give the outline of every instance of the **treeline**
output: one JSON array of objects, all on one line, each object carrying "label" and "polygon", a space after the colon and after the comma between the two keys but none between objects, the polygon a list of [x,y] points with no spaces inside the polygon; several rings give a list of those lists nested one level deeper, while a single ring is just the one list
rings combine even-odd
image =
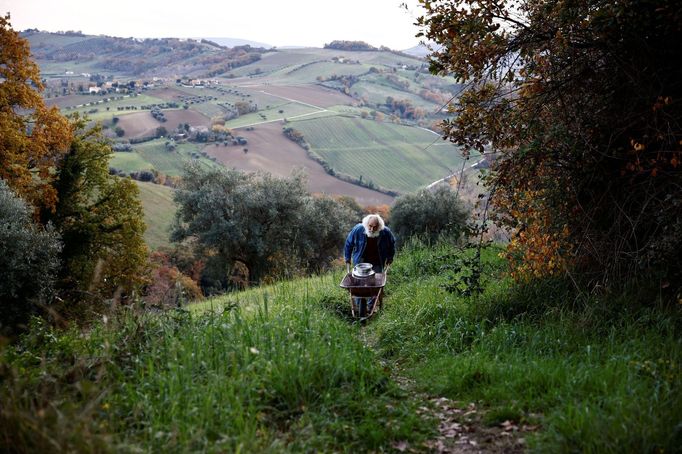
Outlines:
[{"label": "treeline", "polygon": [[99,36],[92,36],[77,42],[61,46],[44,40],[33,49],[34,57],[41,60],[62,61],[89,61],[96,60],[95,66],[104,70],[139,75],[149,72],[161,73],[165,70],[182,64],[184,68],[190,67],[194,70],[208,69],[205,77],[212,77],[226,72],[234,68],[252,63],[260,59],[263,49],[248,46],[224,47],[208,41],[183,40],[174,38],[152,39],[140,39]]},{"label": "treeline", "polygon": [[379,49],[363,41],[335,40],[331,42],[324,45],[324,49],[332,49],[348,51],[378,51]]}]

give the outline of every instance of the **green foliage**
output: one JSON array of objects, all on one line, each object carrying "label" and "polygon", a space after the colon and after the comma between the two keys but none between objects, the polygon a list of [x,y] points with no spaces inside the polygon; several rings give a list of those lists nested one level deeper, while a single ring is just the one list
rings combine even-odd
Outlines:
[{"label": "green foliage", "polygon": [[399,242],[403,243],[413,236],[417,235],[430,242],[435,242],[440,236],[446,236],[455,240],[463,234],[466,228],[467,214],[456,193],[448,187],[439,187],[434,190],[425,189],[413,194],[404,195],[397,199],[391,210],[391,227]]},{"label": "green foliage", "polygon": [[583,0],[570,2],[485,0],[462,2],[420,0],[427,10],[420,20],[425,38],[443,46],[431,55],[431,71],[450,74],[471,84],[451,110],[457,116],[445,124],[445,135],[458,144],[481,152],[487,146],[498,155],[489,183],[495,190],[492,201],[500,222],[519,232],[510,245],[509,258],[520,279],[571,272],[592,287],[621,288],[642,272],[659,280],[673,298],[682,283],[681,239],[682,223],[682,128],[680,124],[682,88],[682,52],[672,44],[681,41],[679,6],[675,1],[650,2]]},{"label": "green foliage", "polygon": [[351,51],[377,51],[378,49],[374,47],[363,41],[355,41],[335,40],[331,42],[324,45],[324,49],[333,49]]},{"label": "green foliage", "polygon": [[407,375],[418,383],[415,390],[443,396],[462,402],[477,402],[487,406],[481,419],[492,426],[509,419],[519,426],[527,425],[541,427],[540,432],[524,434],[531,448],[540,452],[631,452],[678,451],[680,433],[678,424],[682,415],[682,359],[680,346],[681,316],[679,308],[654,303],[633,292],[598,298],[576,295],[572,283],[557,278],[520,287],[498,276],[505,263],[497,256],[498,250],[482,250],[485,274],[490,273],[483,294],[465,297],[445,291],[442,284],[449,281],[447,274],[440,271],[460,251],[442,243],[431,249],[413,244],[398,256],[392,269],[390,294],[381,317],[375,323],[377,344],[385,359],[398,361]]},{"label": "green foliage", "polygon": [[33,221],[31,210],[27,204],[10,190],[4,180],[0,179],[0,267],[2,274],[0,281],[0,299],[2,306],[0,313],[0,335],[10,334],[19,324],[27,321],[30,314],[34,312],[39,305],[51,303],[53,295],[55,279],[59,265],[59,253],[61,249],[60,237],[50,225],[45,230]]},{"label": "green foliage", "polygon": [[98,298],[109,298],[116,292],[119,296],[129,296],[145,282],[147,252],[143,239],[145,227],[138,189],[133,181],[108,175],[108,163],[113,151],[97,129],[83,131],[81,123],[76,122],[78,131],[66,156],[58,169],[56,187],[59,198],[55,213],[43,213],[44,220],[53,222],[62,236],[64,244],[61,257],[63,264],[60,274],[60,287],[78,300],[86,295]]},{"label": "green foliage", "polygon": [[176,192],[175,199],[178,206],[177,221],[172,235],[175,241],[195,236],[207,257],[213,257],[207,266],[214,269],[214,280],[223,280],[234,271],[237,262],[248,269],[247,281],[257,282],[266,277],[297,275],[305,271],[323,270],[337,254],[354,216],[349,209],[332,199],[311,197],[306,191],[301,175],[288,179],[278,179],[266,174],[249,174],[226,169],[204,170],[192,165],[183,176],[184,188]]}]

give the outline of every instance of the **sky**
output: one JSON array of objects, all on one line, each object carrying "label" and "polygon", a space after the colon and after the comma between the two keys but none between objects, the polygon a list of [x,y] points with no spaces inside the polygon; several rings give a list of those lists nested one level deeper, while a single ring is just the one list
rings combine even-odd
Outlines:
[{"label": "sky", "polygon": [[[86,34],[144,38],[156,37],[201,38],[234,38],[250,40],[279,47],[294,46],[322,47],[333,40],[360,40],[377,47],[383,45],[395,50],[408,49],[418,44],[419,39],[414,36],[419,31],[413,23],[423,11],[416,0],[197,0],[111,0],[0,0],[0,14],[10,13],[12,28],[18,31],[35,28],[45,31],[81,31]],[[408,10],[400,7],[404,3]]]}]

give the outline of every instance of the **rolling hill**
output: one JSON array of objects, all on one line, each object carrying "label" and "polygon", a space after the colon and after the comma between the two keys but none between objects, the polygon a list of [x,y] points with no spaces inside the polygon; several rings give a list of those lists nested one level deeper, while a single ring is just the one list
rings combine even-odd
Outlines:
[{"label": "rolling hill", "polygon": [[[306,169],[310,191],[354,196],[362,205],[391,204],[395,194],[409,193],[464,168],[458,148],[443,141],[430,129],[445,116],[442,109],[461,89],[450,79],[431,75],[423,58],[386,49],[357,51],[340,48],[318,48],[264,49],[247,45],[229,48],[211,40],[151,39],[143,40],[73,34],[53,34],[34,31],[25,34],[46,81],[45,100],[67,113],[78,112],[102,123],[111,139],[128,147],[127,152],[118,152],[110,165],[120,174],[152,169],[168,175],[179,175],[186,162],[194,160],[208,166],[223,165],[248,171],[261,170],[285,177],[296,168]],[[298,145],[284,135],[283,128],[294,128],[304,139]]]}]

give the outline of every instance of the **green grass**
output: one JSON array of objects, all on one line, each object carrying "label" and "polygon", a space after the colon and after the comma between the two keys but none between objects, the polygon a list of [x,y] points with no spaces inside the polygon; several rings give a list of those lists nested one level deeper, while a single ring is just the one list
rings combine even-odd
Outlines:
[{"label": "green grass", "polygon": [[[680,446],[682,413],[682,356],[680,311],[659,306],[654,300],[643,306],[627,295],[599,299],[576,298],[574,290],[561,281],[538,283],[523,288],[504,280],[488,278],[485,291],[480,297],[462,298],[442,290],[450,279],[439,267],[451,262],[452,251],[419,249],[393,267],[390,305],[376,325],[379,346],[385,358],[400,361],[405,372],[417,382],[417,390],[468,402],[476,402],[487,408],[486,423],[493,425],[509,419],[521,424],[540,424],[541,430],[529,439],[532,449],[542,452],[677,452]],[[500,266],[493,257],[488,257],[488,274]]]},{"label": "green grass", "polygon": [[[78,107],[72,106],[72,109],[61,109],[66,114],[77,112],[82,115],[86,114],[90,119],[99,121],[108,120],[115,116],[120,116],[129,113],[139,112],[140,107],[144,105],[159,104],[165,103],[167,101],[145,94],[134,96],[114,94],[100,96],[98,95],[90,95],[90,99],[85,103],[90,104]],[[135,106],[139,110],[118,110],[119,107],[124,108],[128,106]],[[114,99],[105,103],[104,99],[109,99],[123,96],[123,99]],[[87,113],[93,109],[97,109],[96,113]]]},{"label": "green grass", "polygon": [[302,132],[312,151],[318,154],[336,171],[357,178],[362,176],[364,181],[371,181],[378,186],[403,192],[411,192],[436,180],[461,169],[462,158],[456,147],[448,144],[444,146],[437,135],[419,128],[361,119],[355,117],[335,116],[333,117],[295,120],[291,122],[291,126]]},{"label": "green grass", "polygon": [[[471,253],[441,243],[428,248],[412,242],[400,252],[390,271],[384,308],[366,327],[349,322],[347,293],[338,287],[343,270],[320,276],[276,283],[216,298],[181,309],[158,313],[138,313],[129,308],[86,329],[52,329],[36,320],[25,337],[0,351],[0,450],[99,452],[387,452],[402,440],[417,450],[434,437],[438,421],[418,416],[417,409],[433,396],[474,403],[484,424],[494,426],[506,421],[539,428],[523,434],[531,452],[680,452],[682,410],[681,309],[629,294],[597,298],[578,295],[568,283],[556,279],[519,286],[500,276],[504,268],[496,247],[483,250],[482,294],[466,297],[446,291],[463,272],[450,266]],[[401,389],[393,382],[396,376],[412,378]]]},{"label": "green grass", "polygon": [[[368,105],[371,106],[379,104],[382,105],[386,103],[386,97],[392,97],[398,100],[409,100],[413,106],[423,108],[427,114],[434,114],[441,106],[429,101],[424,100],[416,94],[382,83],[383,79],[379,78],[371,78],[367,77],[352,86],[352,92],[357,94],[356,96],[367,100]],[[412,89],[419,89],[414,84]]]},{"label": "green grass", "polygon": [[[200,154],[205,144],[195,143],[183,143],[177,144],[176,150],[170,151],[166,150],[165,143],[166,139],[157,139],[150,141],[141,143],[133,146],[133,152],[127,152],[127,154],[136,155],[140,158],[127,157],[127,161],[120,162],[123,165],[127,165],[127,168],[117,166],[120,153],[116,153],[116,157],[112,162],[112,167],[121,168],[128,171],[152,168],[167,175],[176,176],[182,174],[184,167],[188,162],[193,161],[199,162],[203,166],[211,167],[220,165]],[[137,168],[131,168],[136,165],[141,165]],[[194,159],[193,154],[200,157]]]},{"label": "green grass", "polygon": [[[290,102],[284,102],[268,109],[263,109],[256,112],[247,114],[226,122],[225,126],[229,128],[235,128],[244,127],[250,125],[256,125],[263,122],[279,121],[302,115],[308,116],[316,113],[325,114],[322,110],[298,103]],[[283,109],[282,113],[278,112]]]},{"label": "green grass", "polygon": [[0,414],[0,445],[39,451],[55,445],[66,451],[283,452],[360,452],[386,450],[398,441],[421,442],[431,431],[430,424],[416,415],[417,403],[394,385],[372,351],[367,349],[356,336],[358,329],[327,308],[346,301],[340,288],[326,280],[316,283],[314,279],[305,284],[297,282],[274,285],[258,299],[234,294],[223,310],[172,311],[163,314],[123,315],[95,326],[83,337],[77,331],[57,332],[37,324],[19,346],[2,351],[5,379],[0,394],[6,404]]},{"label": "green grass", "polygon": [[140,182],[136,182],[140,192],[140,199],[142,203],[144,211],[144,219],[147,227],[144,237],[146,243],[153,251],[163,246],[170,246],[170,230],[176,209],[173,199],[173,189],[165,186],[151,183]]},{"label": "green grass", "polygon": [[129,172],[143,170],[149,170],[153,169],[153,165],[145,160],[141,155],[135,152],[115,152],[110,162],[110,167],[122,170],[129,173]]}]

